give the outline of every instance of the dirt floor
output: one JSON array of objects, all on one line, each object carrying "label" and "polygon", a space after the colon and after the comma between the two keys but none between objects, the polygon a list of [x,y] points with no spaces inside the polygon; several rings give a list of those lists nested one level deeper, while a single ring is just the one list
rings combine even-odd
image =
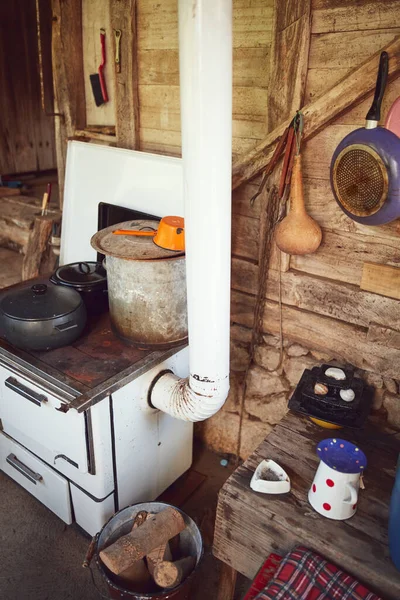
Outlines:
[{"label": "dirt floor", "polygon": [[[20,486],[0,472],[0,553],[1,557],[0,596],[1,600],[98,600],[102,597],[109,598],[99,574],[93,564],[94,577],[100,592],[95,589],[89,571],[81,567],[90,539],[76,525],[68,526]],[[186,512],[201,526],[205,545],[205,554],[196,579],[191,600],[216,600],[220,563],[211,553],[212,532],[218,491],[232,470],[220,464],[221,457],[196,445],[193,468],[206,476],[203,483],[181,507]],[[236,589],[235,600],[242,599],[250,582],[239,575]]]}]

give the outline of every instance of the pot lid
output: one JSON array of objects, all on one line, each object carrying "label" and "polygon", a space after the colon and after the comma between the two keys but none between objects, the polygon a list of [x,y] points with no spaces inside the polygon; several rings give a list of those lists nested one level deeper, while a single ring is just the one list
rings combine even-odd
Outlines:
[{"label": "pot lid", "polygon": [[38,283],[6,294],[0,303],[0,307],[3,313],[11,318],[29,321],[47,320],[66,315],[77,309],[82,302],[81,296],[78,292],[71,288],[49,284]]},{"label": "pot lid", "polygon": [[106,272],[101,263],[97,262],[78,262],[61,266],[57,269],[54,275],[56,280],[65,284],[77,287],[77,288],[96,287],[102,284],[106,281],[107,276]]},{"label": "pot lid", "polygon": [[152,237],[139,237],[128,235],[116,235],[112,232],[119,229],[145,231],[157,231],[159,221],[153,220],[135,220],[116,224],[99,231],[91,239],[91,244],[93,248],[104,255],[131,260],[152,260],[182,258],[185,252],[178,252],[164,249],[155,244]]}]

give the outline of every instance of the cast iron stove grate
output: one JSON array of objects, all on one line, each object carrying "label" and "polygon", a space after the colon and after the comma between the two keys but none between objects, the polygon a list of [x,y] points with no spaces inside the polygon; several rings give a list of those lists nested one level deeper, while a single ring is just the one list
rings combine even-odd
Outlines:
[{"label": "cast iron stove grate", "polygon": [[[337,425],[358,428],[363,426],[371,407],[373,396],[373,388],[367,384],[361,379],[354,376],[354,372],[348,369],[342,369],[346,375],[346,379],[339,381],[325,375],[325,371],[333,365],[324,365],[305,370],[289,402],[289,408],[293,411]],[[355,399],[351,402],[347,402],[341,399],[340,390],[352,388],[355,393]],[[314,387],[317,382],[327,384],[328,392],[325,396],[314,394]]]}]

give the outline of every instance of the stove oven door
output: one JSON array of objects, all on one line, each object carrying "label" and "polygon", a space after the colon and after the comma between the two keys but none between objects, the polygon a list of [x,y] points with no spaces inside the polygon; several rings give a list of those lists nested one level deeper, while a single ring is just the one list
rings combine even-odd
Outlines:
[{"label": "stove oven door", "polygon": [[45,389],[40,387],[35,383],[4,367],[0,367],[0,417],[3,430],[10,436],[44,460],[57,468],[59,461],[65,461],[83,473],[88,473],[88,441],[86,417],[73,409],[65,413],[59,410],[63,403],[61,399],[57,398]]}]

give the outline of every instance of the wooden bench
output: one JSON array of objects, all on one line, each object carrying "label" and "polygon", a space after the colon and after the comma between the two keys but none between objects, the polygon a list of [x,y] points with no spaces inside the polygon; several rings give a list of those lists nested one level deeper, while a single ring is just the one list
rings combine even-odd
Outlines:
[{"label": "wooden bench", "polygon": [[[214,556],[252,580],[266,558],[272,552],[284,555],[297,545],[302,544],[327,558],[361,581],[373,591],[387,600],[400,599],[400,574],[390,560],[388,545],[388,515],[390,498],[400,446],[399,436],[388,435],[371,425],[361,432],[348,430],[332,431],[321,428],[302,417],[289,413],[274,429],[246,462],[233,473],[221,490],[219,496],[214,541]],[[306,498],[319,462],[315,452],[317,443],[326,438],[335,436],[353,441],[367,454],[368,464],[364,479],[366,489],[361,491],[356,516],[346,521],[334,521],[323,517],[313,510]],[[249,486],[254,470],[261,460],[271,457],[286,470],[291,480],[291,490],[289,494],[273,496],[253,492]]]}]

